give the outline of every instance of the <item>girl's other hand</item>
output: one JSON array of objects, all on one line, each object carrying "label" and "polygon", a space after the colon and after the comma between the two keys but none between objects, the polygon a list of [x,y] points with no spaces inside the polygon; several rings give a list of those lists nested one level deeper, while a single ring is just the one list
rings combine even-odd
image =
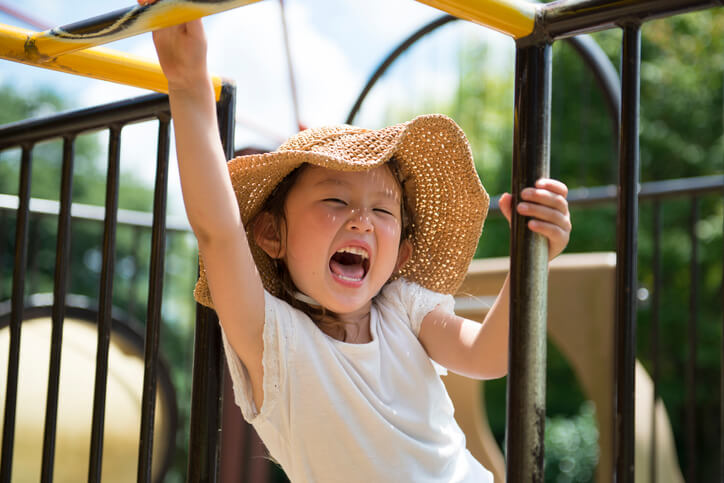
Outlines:
[{"label": "girl's other hand", "polygon": [[[563,183],[554,179],[542,178],[535,182],[535,187],[524,188],[520,195],[521,200],[517,206],[518,214],[532,218],[528,222],[528,229],[547,237],[549,245],[549,261],[561,253],[568,243],[572,227],[566,197],[568,193],[568,187]],[[511,221],[512,209],[512,195],[505,193],[500,197],[499,204],[501,211],[510,224]]]}]

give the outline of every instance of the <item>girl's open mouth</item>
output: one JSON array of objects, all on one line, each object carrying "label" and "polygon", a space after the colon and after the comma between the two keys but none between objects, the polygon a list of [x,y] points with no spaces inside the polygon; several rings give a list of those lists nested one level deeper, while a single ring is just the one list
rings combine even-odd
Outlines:
[{"label": "girl's open mouth", "polygon": [[369,268],[369,254],[364,248],[358,247],[344,247],[336,252],[331,258],[329,264],[330,269],[335,276],[342,280],[350,282],[360,282],[365,276]]}]

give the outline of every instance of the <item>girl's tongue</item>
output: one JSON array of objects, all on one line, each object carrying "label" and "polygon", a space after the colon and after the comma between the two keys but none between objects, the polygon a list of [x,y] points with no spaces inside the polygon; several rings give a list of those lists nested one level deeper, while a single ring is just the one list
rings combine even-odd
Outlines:
[{"label": "girl's tongue", "polygon": [[339,277],[350,280],[361,280],[365,275],[365,271],[364,260],[361,256],[349,253],[339,253],[339,252],[332,256],[329,265],[332,272]]}]

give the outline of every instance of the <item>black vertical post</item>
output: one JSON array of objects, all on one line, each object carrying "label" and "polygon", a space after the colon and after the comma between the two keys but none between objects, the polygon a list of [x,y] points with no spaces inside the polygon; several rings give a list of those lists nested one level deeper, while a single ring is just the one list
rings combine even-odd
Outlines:
[{"label": "black vertical post", "polygon": [[640,80],[640,23],[623,24],[622,57],[622,100],[620,129],[617,234],[616,297],[614,392],[614,477],[617,482],[634,482],[634,421],[635,359],[636,337],[637,244],[639,164],[639,102]]},{"label": "black vertical post", "polygon": [[690,271],[689,313],[688,328],[688,348],[686,372],[686,397],[687,401],[686,414],[687,481],[697,481],[696,426],[697,422],[696,413],[696,363],[698,348],[698,323],[697,316],[698,308],[697,304],[698,286],[698,251],[696,229],[696,224],[698,220],[698,199],[694,196],[691,200],[689,227],[689,233],[691,246]]},{"label": "black vertical post", "polygon": [[[720,438],[720,481],[724,481],[724,222],[722,228],[722,276],[721,285],[722,317],[722,335],[721,342],[720,365],[720,426],[719,430]],[[722,193],[722,199],[724,202],[724,193]]]},{"label": "black vertical post", "polygon": [[118,203],[120,143],[121,126],[111,126],[110,131],[106,192],[102,263],[99,307],[98,332],[94,394],[89,471],[88,481],[95,483],[101,481],[106,393],[107,381],[109,348],[112,322],[112,299]]},{"label": "black vertical post", "polygon": [[[223,389],[223,366],[220,330],[215,312],[197,303],[197,316],[192,383],[192,396],[189,453],[195,457],[189,459],[187,477],[187,482],[214,482],[218,480],[219,467],[222,389]],[[221,96],[217,104],[217,113],[221,139],[227,159],[232,157],[234,152],[235,90],[233,86],[226,84],[222,87]]]},{"label": "black vertical post", "polygon": [[651,450],[650,457],[650,481],[657,482],[657,443],[658,439],[657,424],[657,404],[659,396],[658,386],[659,380],[659,340],[661,285],[661,203],[657,197],[654,201],[653,208],[654,212],[653,229],[653,275],[654,281],[651,306],[651,351],[652,369],[653,389],[652,404],[650,446]]},{"label": "black vertical post", "polygon": [[16,215],[15,250],[11,300],[10,329],[10,335],[3,432],[2,449],[2,459],[0,463],[0,482],[7,483],[11,482],[16,415],[21,327],[24,309],[24,292],[26,268],[28,239],[29,209],[32,164],[32,146],[23,146],[21,158],[19,192],[19,202]]},{"label": "black vertical post", "polygon": [[75,138],[65,136],[63,148],[63,161],[61,182],[60,205],[56,251],[52,320],[51,344],[45,419],[41,481],[48,483],[53,481],[55,446],[61,359],[62,336],[65,313],[67,286],[70,262],[71,226],[72,178],[74,159],[74,146]]},{"label": "black vertical post", "polygon": [[169,116],[164,116],[159,119],[156,178],[154,197],[154,207],[151,250],[150,276],[146,323],[144,379],[142,401],[140,438],[137,481],[145,483],[150,482],[152,477],[152,461],[154,429],[158,363],[158,354],[161,320],[161,306],[163,290],[166,232],[166,208],[168,177],[169,145]]},{"label": "black vertical post", "polygon": [[[546,238],[527,229],[527,218],[519,215],[513,210],[511,243],[510,294],[510,339],[507,416],[507,482],[542,482],[545,478],[543,469],[545,404],[547,281],[548,247]],[[549,176],[552,56],[550,43],[517,47],[516,64],[515,115],[512,181],[513,206],[517,205],[522,189],[533,185],[537,179]]]}]

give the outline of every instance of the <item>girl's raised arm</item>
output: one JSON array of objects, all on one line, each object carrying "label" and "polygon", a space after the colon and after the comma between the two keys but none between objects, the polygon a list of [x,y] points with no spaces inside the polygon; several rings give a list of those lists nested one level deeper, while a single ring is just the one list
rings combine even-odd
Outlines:
[{"label": "girl's raised arm", "polygon": [[260,408],[263,400],[262,385],[263,370],[261,361],[263,348],[264,301],[263,288],[249,248],[236,199],[226,165],[226,160],[219,136],[213,87],[206,65],[206,42],[201,20],[153,32],[153,36],[160,63],[168,80],[170,102],[184,203],[189,221],[198,241],[199,250],[204,263],[214,306],[229,341],[249,372],[256,406]]}]

